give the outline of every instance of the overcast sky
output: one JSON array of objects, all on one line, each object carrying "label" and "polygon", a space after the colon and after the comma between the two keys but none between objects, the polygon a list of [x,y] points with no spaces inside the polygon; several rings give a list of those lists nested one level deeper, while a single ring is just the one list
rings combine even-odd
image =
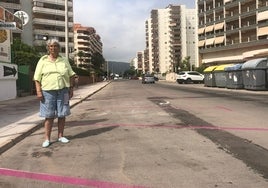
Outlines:
[{"label": "overcast sky", "polygon": [[130,62],[131,59],[135,57],[137,51],[141,51],[145,49],[145,21],[150,17],[150,13],[152,9],[164,8],[170,4],[175,4],[186,5],[187,8],[195,8],[195,0],[73,0],[74,8],[74,22],[87,27],[94,27],[101,38],[103,45],[103,55],[106,60],[113,61]]}]

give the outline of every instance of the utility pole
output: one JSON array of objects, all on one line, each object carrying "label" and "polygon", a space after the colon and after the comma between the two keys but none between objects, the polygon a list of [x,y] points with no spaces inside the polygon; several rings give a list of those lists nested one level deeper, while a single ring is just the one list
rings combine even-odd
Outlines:
[{"label": "utility pole", "polygon": [[65,55],[68,60],[69,58],[69,35],[68,20],[68,0],[65,0]]}]

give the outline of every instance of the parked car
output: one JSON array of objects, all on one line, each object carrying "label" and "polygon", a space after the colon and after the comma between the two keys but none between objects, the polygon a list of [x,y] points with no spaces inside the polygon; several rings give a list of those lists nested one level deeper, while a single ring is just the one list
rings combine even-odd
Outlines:
[{"label": "parked car", "polygon": [[155,79],[154,76],[150,75],[143,75],[142,79],[142,83],[144,84],[149,83],[155,83]]},{"label": "parked car", "polygon": [[196,71],[182,71],[177,74],[177,83],[181,84],[184,83],[203,83],[204,81],[204,75]]}]

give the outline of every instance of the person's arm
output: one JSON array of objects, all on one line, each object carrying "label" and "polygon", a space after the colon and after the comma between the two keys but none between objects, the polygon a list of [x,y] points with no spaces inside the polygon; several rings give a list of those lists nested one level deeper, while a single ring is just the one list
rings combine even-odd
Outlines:
[{"label": "person's arm", "polygon": [[70,77],[70,81],[69,94],[69,95],[70,100],[73,96],[73,90],[75,78],[75,75],[74,75]]},{"label": "person's arm", "polygon": [[35,80],[36,93],[37,97],[40,101],[43,100],[43,96],[41,87],[41,83],[39,81]]}]

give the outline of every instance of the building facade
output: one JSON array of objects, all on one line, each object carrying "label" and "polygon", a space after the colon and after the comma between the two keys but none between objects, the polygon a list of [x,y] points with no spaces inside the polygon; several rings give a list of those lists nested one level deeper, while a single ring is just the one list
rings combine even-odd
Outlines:
[{"label": "building facade", "polygon": [[[62,55],[66,54],[66,51],[71,52],[74,50],[73,22],[73,0],[67,0],[67,11],[65,7],[66,0],[48,0],[44,1],[36,0],[21,0],[21,6],[22,10],[29,14],[29,23],[25,25],[23,30],[22,37],[23,42],[35,47],[39,48],[43,48],[45,40],[53,38],[58,40],[60,42],[61,50]],[[66,42],[68,42],[68,49],[66,49]],[[67,33],[65,29],[67,25],[68,29]],[[68,15],[66,20],[66,10]]]},{"label": "building facade", "polygon": [[149,65],[149,71],[152,73],[159,73],[161,74],[173,72],[179,72],[178,68],[185,57],[190,57],[190,64],[193,65],[198,66],[198,54],[197,50],[198,48],[197,25],[197,17],[195,9],[188,9],[183,5],[170,5],[163,9],[155,9],[151,11],[151,17],[145,22],[146,32],[146,50],[148,54],[145,57],[145,62],[148,61]]},{"label": "building facade", "polygon": [[[46,52],[45,46],[48,39],[52,38],[56,39],[60,42],[61,48],[61,54],[64,55],[66,54],[66,42],[68,43],[68,47],[67,52],[71,52],[74,50],[73,21],[73,0],[48,0],[44,1],[38,0],[6,0],[0,2],[0,6],[4,7],[11,12],[14,13],[18,11],[24,11],[28,16],[28,23],[23,26],[23,30],[21,31],[16,30],[12,32],[14,38],[19,38],[25,43],[29,45],[37,48],[41,51]],[[68,8],[65,10],[66,1]],[[68,32],[64,29],[68,27]]]},{"label": "building facade", "polygon": [[144,66],[144,54],[141,50],[140,52],[137,52],[137,71],[140,73],[145,73],[143,68]]},{"label": "building facade", "polygon": [[[92,27],[85,27],[80,24],[74,24],[74,41],[75,55],[75,62],[77,65],[86,63],[90,63],[91,57],[94,55],[92,54],[98,53],[102,55],[103,51],[103,45],[101,41],[101,37],[97,34],[95,29]],[[81,55],[78,54],[80,53]]]},{"label": "building facade", "polygon": [[199,27],[198,32],[199,39],[198,46],[199,48],[200,62],[207,65],[233,63],[242,63],[249,59],[260,57],[266,57],[268,54],[268,0],[197,0],[196,4],[198,11],[198,15],[199,19],[198,23]]},{"label": "building facade", "polygon": [[[189,61],[191,70],[196,67],[198,67],[200,66],[199,62],[198,45],[198,24],[197,26],[198,20],[196,10],[197,9],[186,9],[186,26],[187,30],[185,31],[186,33],[186,46],[187,56],[190,57]],[[194,49],[196,50],[193,50]]]}]

